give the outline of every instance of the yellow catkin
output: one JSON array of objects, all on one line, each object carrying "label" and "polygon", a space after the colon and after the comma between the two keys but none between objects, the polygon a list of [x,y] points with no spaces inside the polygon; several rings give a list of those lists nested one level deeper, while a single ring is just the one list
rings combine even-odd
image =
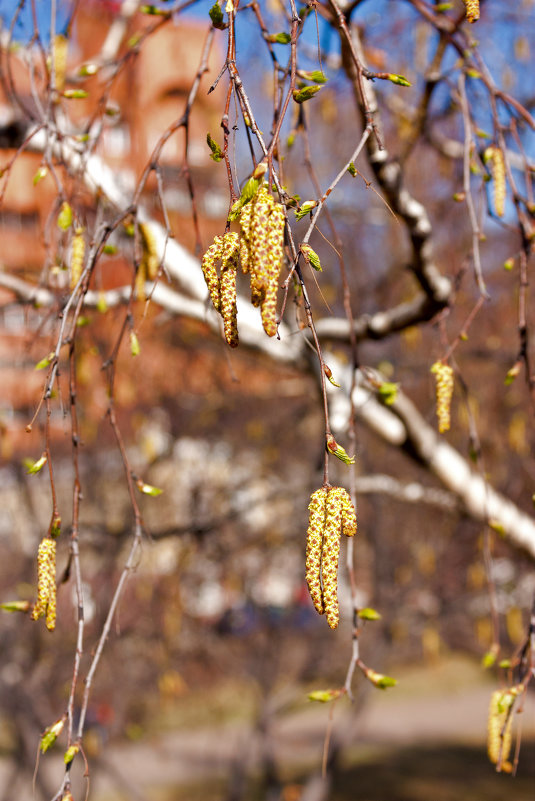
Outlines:
[{"label": "yellow catkin", "polygon": [[55,36],[53,42],[52,55],[54,67],[55,79],[55,87],[58,92],[62,92],[65,85],[66,70],[67,64],[68,41],[66,37],[60,34]]},{"label": "yellow catkin", "polygon": [[56,621],[56,540],[50,537],[45,537],[41,542],[38,549],[37,563],[38,577],[38,583],[37,600],[32,612],[32,619],[37,620],[45,615],[45,620],[46,626],[50,631],[54,630]]},{"label": "yellow catkin", "polygon": [[70,289],[72,290],[77,285],[82,273],[85,250],[85,240],[83,234],[83,229],[77,228],[73,237],[71,245],[70,274]]},{"label": "yellow catkin", "polygon": [[342,533],[349,537],[354,536],[357,532],[357,526],[356,511],[349,495],[345,489],[340,488],[342,495]]},{"label": "yellow catkin", "polygon": [[511,772],[512,766],[508,759],[512,742],[512,716],[509,712],[513,697],[508,691],[497,690],[492,693],[488,715],[487,750],[489,759],[492,764],[499,765],[501,770],[505,772]]},{"label": "yellow catkin", "polygon": [[142,241],[143,253],[143,261],[145,264],[147,277],[151,280],[154,280],[158,273],[160,263],[158,258],[156,238],[151,227],[148,223],[138,223]]},{"label": "yellow catkin", "polygon": [[431,372],[435,374],[436,382],[436,411],[438,422],[438,427],[439,433],[444,433],[450,429],[451,421],[451,404],[454,386],[454,382],[453,369],[448,365],[440,361],[436,361],[431,368]]},{"label": "yellow catkin", "polygon": [[503,154],[499,147],[491,147],[487,149],[486,154],[490,161],[490,167],[493,180],[493,199],[496,216],[503,217],[505,211],[506,185],[505,164]]},{"label": "yellow catkin", "polygon": [[266,269],[267,273],[267,283],[264,300],[261,306],[261,313],[264,330],[270,336],[274,336],[277,331],[277,300],[279,276],[283,261],[283,255],[285,216],[282,206],[278,205],[273,205],[268,221],[268,253]]},{"label": "yellow catkin", "polygon": [[337,592],[337,585],[338,565],[340,549],[340,538],[342,523],[342,513],[343,499],[339,488],[332,488],[328,493],[326,501],[325,524],[322,552],[322,566],[323,600],[327,621],[331,629],[336,629],[339,621],[339,606]]},{"label": "yellow catkin", "polygon": [[306,558],[306,581],[314,606],[320,615],[324,613],[324,607],[321,583],[321,562],[324,530],[325,526],[325,511],[327,491],[324,487],[312,492],[308,508],[309,512],[309,523],[307,533]]},{"label": "yellow catkin", "polygon": [[220,295],[219,278],[217,272],[217,265],[221,258],[223,246],[223,236],[215,236],[214,240],[212,244],[205,253],[202,259],[201,265],[205,281],[207,285],[215,311],[220,311]]},{"label": "yellow catkin", "polygon": [[235,347],[239,344],[237,324],[236,283],[236,270],[227,264],[222,267],[220,283],[220,304],[221,314],[223,318],[225,338],[230,347]]},{"label": "yellow catkin", "polygon": [[469,22],[472,23],[476,22],[480,18],[479,0],[464,0],[466,8],[466,17]]}]

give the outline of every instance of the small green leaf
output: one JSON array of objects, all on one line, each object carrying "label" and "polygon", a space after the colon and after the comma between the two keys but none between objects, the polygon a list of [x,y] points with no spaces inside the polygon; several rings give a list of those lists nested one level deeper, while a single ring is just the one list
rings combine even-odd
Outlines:
[{"label": "small green leaf", "polygon": [[107,255],[114,255],[118,252],[118,248],[114,245],[110,244],[106,244],[103,248],[102,252]]},{"label": "small green leaf", "polygon": [[397,685],[397,680],[389,676],[381,674],[370,668],[367,668],[365,671],[366,678],[375,686],[380,689],[386,689],[393,686]]},{"label": "small green leaf", "polygon": [[491,649],[484,654],[481,661],[481,665],[483,669],[489,669],[494,665],[496,661],[497,655],[495,651]]},{"label": "small green leaf", "polygon": [[159,16],[167,16],[169,12],[163,9],[158,8],[158,7],[151,4],[143,5],[140,8],[141,13],[148,15]]},{"label": "small green leaf", "polygon": [[78,75],[82,77],[92,76],[98,73],[99,67],[96,63],[87,63],[80,67]]},{"label": "small green leaf", "polygon": [[127,46],[132,49],[133,49],[138,45],[141,40],[142,36],[142,32],[137,32],[131,36],[128,40],[127,42]]},{"label": "small green leaf", "polygon": [[372,621],[381,619],[381,614],[374,609],[366,607],[358,610],[357,615],[359,618]]},{"label": "small green leaf", "polygon": [[353,162],[350,162],[348,166],[347,171],[352,177],[356,177],[357,173],[356,167],[355,166]]},{"label": "small green leaf", "polygon": [[265,35],[265,40],[271,43],[274,43],[286,45],[291,42],[291,34],[284,32],[280,32],[282,33],[270,34]]},{"label": "small green leaf", "polygon": [[27,474],[35,474],[41,471],[47,461],[47,457],[45,453],[36,461],[29,459],[24,459],[23,462],[27,470]]},{"label": "small green leaf", "polygon": [[383,382],[379,388],[379,395],[382,401],[387,405],[393,405],[397,397],[399,389],[399,384],[391,382]]},{"label": "small green leaf", "polygon": [[309,100],[315,96],[321,89],[322,87],[318,85],[314,85],[312,86],[306,86],[301,89],[297,89],[293,91],[293,98],[296,103],[300,104]]},{"label": "small green leaf", "polygon": [[505,534],[505,528],[503,524],[499,521],[495,519],[490,519],[488,522],[489,527],[494,531],[500,536],[503,537]]},{"label": "small green leaf", "polygon": [[161,495],[163,491],[162,489],[145,483],[139,479],[136,483],[138,490],[144,494],[154,497]]},{"label": "small green leaf", "polygon": [[215,28],[220,29],[223,27],[223,13],[218,3],[216,3],[209,9],[209,14],[212,24]]},{"label": "small green leaf", "polygon": [[0,609],[10,612],[28,612],[31,607],[30,601],[24,601],[20,600],[18,601],[12,601],[0,603]]},{"label": "small green leaf", "polygon": [[388,73],[387,76],[388,80],[397,85],[408,87],[412,84],[403,76],[398,74]]},{"label": "small green leaf", "polygon": [[299,77],[305,80],[313,82],[317,84],[324,84],[328,82],[328,79],[323,72],[319,70],[313,71],[299,71],[298,73]]},{"label": "small green leaf", "polygon": [[48,172],[48,168],[44,166],[40,166],[34,176],[33,180],[33,184],[34,186],[47,176]]},{"label": "small green leaf", "polygon": [[34,370],[40,370],[45,368],[49,366],[55,357],[55,353],[52,352],[38,362],[35,366]]},{"label": "small green leaf", "polygon": [[140,346],[138,338],[135,332],[131,330],[130,335],[130,346],[131,354],[134,358],[140,354]]},{"label": "small green leaf", "polygon": [[218,162],[222,160],[224,156],[223,152],[218,144],[211,137],[210,133],[207,133],[207,143],[211,151],[210,157],[213,161]]},{"label": "small green leaf", "polygon": [[42,753],[45,753],[55,742],[57,738],[62,732],[64,725],[64,719],[60,719],[46,729],[40,740],[40,748]]},{"label": "small green leaf", "polygon": [[471,68],[467,68],[465,72],[468,77],[475,79],[479,79],[481,78],[481,74],[478,70]]},{"label": "small green leaf", "polygon": [[443,2],[435,6],[435,11],[438,13],[444,13],[444,12],[453,8],[453,3],[451,2]]},{"label": "small green leaf", "polygon": [[240,197],[232,206],[228,217],[228,221],[236,220],[239,215],[242,207],[252,200],[256,194],[262,182],[263,177],[267,169],[267,165],[265,162],[261,162],[255,169],[252,175],[247,181],[243,187]]},{"label": "small green leaf", "polygon": [[63,202],[59,213],[57,219],[57,223],[58,227],[65,231],[72,225],[73,217],[72,210],[70,206],[67,202]]},{"label": "small green leaf", "polygon": [[355,458],[348,455],[343,447],[337,443],[333,436],[329,435],[326,440],[326,443],[328,451],[347,465],[355,464]]},{"label": "small green leaf", "polygon": [[513,270],[514,266],[514,260],[513,258],[509,258],[504,262],[503,267],[506,271],[510,271]]},{"label": "small green leaf", "polygon": [[105,313],[106,312],[108,308],[105,293],[103,292],[99,292],[99,293],[96,306],[97,310],[101,313]]},{"label": "small green leaf", "polygon": [[499,667],[503,669],[509,669],[512,667],[512,663],[510,659],[502,659],[498,664]]},{"label": "small green leaf", "polygon": [[311,200],[304,202],[299,209],[295,209],[295,216],[297,221],[300,220],[311,212],[313,208],[315,208],[318,202]]},{"label": "small green leaf", "polygon": [[521,362],[516,362],[508,371],[504,382],[506,386],[510,386],[520,373],[521,371]]},{"label": "small green leaf", "polygon": [[70,765],[74,758],[80,751],[80,745],[71,745],[67,750],[64,755],[64,765]]},{"label": "small green leaf", "polygon": [[308,263],[317,271],[322,272],[322,268],[319,257],[311,247],[307,244],[301,244],[301,251],[307,263]]},{"label": "small green leaf", "polygon": [[313,691],[308,694],[308,698],[309,700],[323,703],[327,703],[334,700],[339,697],[341,693],[341,689],[334,690],[330,689],[328,690],[321,690]]},{"label": "small green leaf", "polygon": [[89,94],[88,91],[81,89],[66,89],[61,95],[66,99],[82,99],[87,98]]},{"label": "small green leaf", "polygon": [[91,318],[86,315],[81,315],[77,318],[76,323],[77,327],[84,327],[90,324],[91,320]]}]

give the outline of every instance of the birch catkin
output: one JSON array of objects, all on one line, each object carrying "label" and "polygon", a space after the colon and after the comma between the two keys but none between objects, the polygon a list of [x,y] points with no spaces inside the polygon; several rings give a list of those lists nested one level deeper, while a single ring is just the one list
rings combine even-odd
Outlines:
[{"label": "birch catkin", "polygon": [[494,146],[487,148],[484,154],[485,161],[490,162],[490,169],[493,181],[493,200],[496,216],[503,217],[505,212],[506,186],[506,178],[504,157],[501,148]]},{"label": "birch catkin", "polygon": [[73,237],[71,245],[70,276],[70,289],[73,290],[80,279],[82,273],[85,250],[85,242],[82,228],[77,228]]},{"label": "birch catkin", "polygon": [[503,772],[511,772],[512,766],[508,759],[510,753],[512,741],[512,716],[509,711],[513,701],[513,695],[507,691],[497,690],[492,693],[488,714],[487,751],[490,762],[499,766]]},{"label": "birch catkin", "polygon": [[328,624],[334,630],[339,624],[339,606],[337,592],[337,579],[340,548],[340,535],[353,536],[357,530],[355,509],[346,490],[340,487],[329,488],[322,488],[312,493],[309,505],[309,524],[307,534],[306,563],[306,581],[314,605],[319,614],[325,613]]},{"label": "birch catkin", "polygon": [[312,493],[308,508],[310,514],[307,535],[306,558],[306,581],[314,606],[320,615],[324,613],[324,608],[321,583],[321,562],[323,539],[323,534],[325,526],[325,510],[327,491],[324,487]]},{"label": "birch catkin", "polygon": [[56,621],[56,540],[50,537],[45,537],[41,542],[38,549],[37,563],[38,577],[38,583],[37,600],[32,612],[32,619],[37,620],[45,615],[45,623],[48,630],[54,630]]},{"label": "birch catkin", "polygon": [[479,0],[464,0],[466,8],[466,17],[469,23],[474,23],[479,19],[480,15]]},{"label": "birch catkin", "polygon": [[451,421],[451,404],[454,386],[454,382],[453,369],[448,365],[440,361],[436,361],[431,368],[431,372],[435,374],[436,380],[436,411],[438,422],[438,427],[439,433],[444,433],[450,429]]}]

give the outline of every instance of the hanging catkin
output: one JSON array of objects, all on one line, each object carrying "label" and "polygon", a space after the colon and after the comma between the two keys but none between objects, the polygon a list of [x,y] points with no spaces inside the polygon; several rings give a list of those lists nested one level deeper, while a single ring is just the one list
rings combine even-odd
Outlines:
[{"label": "hanging catkin", "polygon": [[54,630],[56,621],[56,539],[46,536],[41,542],[38,549],[37,561],[38,581],[37,600],[32,612],[32,619],[37,620],[44,615],[47,629],[51,631]]},{"label": "hanging catkin", "polygon": [[469,23],[474,23],[479,19],[480,15],[479,0],[464,0],[466,8],[466,17]]},{"label": "hanging catkin", "polygon": [[436,361],[431,368],[431,372],[435,374],[436,384],[436,411],[438,422],[438,427],[439,433],[444,433],[450,429],[451,421],[451,404],[454,386],[454,380],[453,369],[448,365],[440,361]]},{"label": "hanging catkin", "polygon": [[306,563],[306,581],[314,605],[319,614],[325,613],[329,626],[334,630],[339,624],[339,606],[337,592],[337,580],[341,533],[353,537],[357,529],[355,509],[346,490],[340,487],[320,488],[312,493],[309,505],[309,524],[307,534]]}]

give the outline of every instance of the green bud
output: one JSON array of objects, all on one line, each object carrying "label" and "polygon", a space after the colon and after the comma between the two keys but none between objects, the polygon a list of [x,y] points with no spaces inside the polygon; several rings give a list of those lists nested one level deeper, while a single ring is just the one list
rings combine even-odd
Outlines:
[{"label": "green bud", "polygon": [[299,77],[305,80],[313,82],[317,84],[324,84],[328,82],[328,79],[321,70],[316,70],[314,71],[298,71]]},{"label": "green bud", "polygon": [[43,166],[40,166],[34,176],[33,180],[33,184],[34,186],[44,178],[48,175],[48,171],[47,167]]},{"label": "green bud", "polygon": [[387,76],[388,80],[397,85],[409,87],[412,85],[404,76],[396,74],[388,73]]},{"label": "green bud", "polygon": [[207,133],[207,143],[211,151],[210,158],[216,162],[220,162],[223,158],[223,152],[218,144],[211,137],[210,133]]},{"label": "green bud", "polygon": [[291,41],[291,34],[284,32],[273,34],[266,34],[264,38],[267,42],[288,45]]},{"label": "green bud", "polygon": [[134,357],[138,356],[140,352],[140,346],[138,338],[135,332],[131,330],[130,335],[130,345],[131,355]]},{"label": "green bud", "polygon": [[141,13],[149,15],[154,15],[165,16],[170,13],[153,5],[142,5],[140,8]]},{"label": "green bud", "polygon": [[489,669],[494,665],[496,661],[497,655],[495,651],[491,649],[484,654],[481,661],[481,665],[483,669]]},{"label": "green bud", "polygon": [[35,474],[41,471],[47,461],[47,456],[44,454],[35,462],[30,459],[24,460],[24,464],[27,469],[27,474]]},{"label": "green bud", "polygon": [[350,457],[346,452],[344,448],[338,444],[332,435],[329,435],[326,440],[326,444],[328,451],[346,464],[350,465],[355,463],[355,457]]},{"label": "green bud", "polygon": [[383,382],[379,388],[378,392],[381,399],[385,405],[393,405],[397,397],[399,389],[399,384],[391,382]]},{"label": "green bud", "polygon": [[214,5],[209,9],[209,14],[213,27],[221,30],[224,26],[223,19],[223,13],[218,3],[214,3]]},{"label": "green bud", "polygon": [[41,752],[44,753],[54,744],[57,738],[61,733],[64,727],[65,719],[60,719],[47,728],[41,738],[40,745]]},{"label": "green bud", "polygon": [[87,98],[89,94],[88,91],[81,89],[66,89],[61,95],[66,99],[82,99]]},{"label": "green bud", "polygon": [[306,262],[310,264],[315,270],[321,272],[322,270],[320,260],[318,256],[312,248],[307,244],[301,244],[301,252],[302,252]]},{"label": "green bud", "polygon": [[297,89],[293,91],[293,98],[296,103],[300,104],[309,100],[313,97],[319,92],[322,87],[317,85],[311,86],[306,86],[301,89]]},{"label": "green bud", "polygon": [[339,697],[342,691],[339,689],[334,690],[321,690],[313,691],[308,694],[308,700],[315,701],[325,703],[332,701]]},{"label": "green bud", "polygon": [[21,601],[12,601],[0,603],[0,609],[10,612],[28,612],[31,607],[30,601]]},{"label": "green bud", "polygon": [[70,765],[76,755],[80,752],[80,745],[71,745],[67,750],[64,755],[64,765]]},{"label": "green bud", "polygon": [[297,221],[301,220],[304,217],[312,211],[312,209],[316,207],[317,203],[318,202],[311,200],[304,202],[299,209],[295,210],[295,216]]},{"label": "green bud", "polygon": [[358,610],[357,615],[359,618],[372,621],[381,619],[381,614],[372,608],[363,608]]},{"label": "green bud", "polygon": [[45,368],[49,366],[55,357],[55,352],[50,352],[47,356],[40,360],[35,366],[34,370],[40,370]]},{"label": "green bud", "polygon": [[140,479],[136,483],[138,490],[144,494],[154,497],[156,497],[162,494],[163,490],[159,488],[145,483]]},{"label": "green bud", "polygon": [[262,182],[262,178],[267,170],[267,165],[265,162],[261,162],[255,169],[252,175],[245,184],[243,188],[239,199],[232,206],[228,217],[228,221],[236,220],[239,215],[241,208],[253,199],[257,192]]},{"label": "green bud", "polygon": [[352,177],[356,177],[357,173],[357,170],[353,162],[350,162],[348,166],[347,171]]},{"label": "green bud", "polygon": [[63,230],[67,230],[72,224],[73,218],[72,210],[70,206],[67,202],[63,202],[59,213],[57,219],[57,226]]}]

